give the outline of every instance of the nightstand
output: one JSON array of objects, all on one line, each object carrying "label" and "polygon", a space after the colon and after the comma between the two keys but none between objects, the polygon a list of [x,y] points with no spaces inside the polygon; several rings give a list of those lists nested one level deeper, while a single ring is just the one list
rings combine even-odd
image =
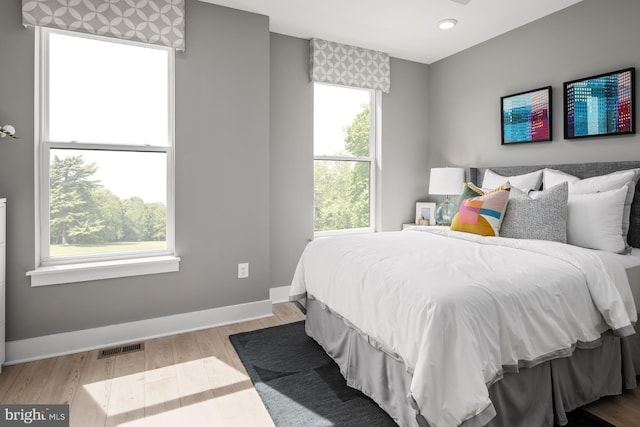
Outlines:
[{"label": "nightstand", "polygon": [[[420,227],[424,227],[417,224],[411,223],[406,223],[402,224],[402,230],[404,230],[410,227],[416,226]],[[437,227],[449,229],[451,227],[449,226],[439,226],[434,224],[429,226],[430,227]]]}]

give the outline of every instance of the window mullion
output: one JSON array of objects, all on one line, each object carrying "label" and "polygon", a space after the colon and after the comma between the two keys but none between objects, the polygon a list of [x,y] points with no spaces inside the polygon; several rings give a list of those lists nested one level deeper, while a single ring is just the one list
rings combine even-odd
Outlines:
[{"label": "window mullion", "polygon": [[97,143],[67,142],[46,141],[50,148],[63,149],[90,150],[117,151],[151,152],[167,152],[168,146],[141,145],[119,144]]}]

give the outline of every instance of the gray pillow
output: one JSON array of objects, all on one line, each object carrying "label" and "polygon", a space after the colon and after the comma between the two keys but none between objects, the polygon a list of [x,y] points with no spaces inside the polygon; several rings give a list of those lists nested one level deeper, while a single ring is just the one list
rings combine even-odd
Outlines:
[{"label": "gray pillow", "polygon": [[567,243],[567,230],[566,226],[567,218],[568,184],[565,182],[543,191],[534,191],[527,194],[512,188],[511,193],[500,232],[500,237],[507,237],[511,238],[547,240]]}]

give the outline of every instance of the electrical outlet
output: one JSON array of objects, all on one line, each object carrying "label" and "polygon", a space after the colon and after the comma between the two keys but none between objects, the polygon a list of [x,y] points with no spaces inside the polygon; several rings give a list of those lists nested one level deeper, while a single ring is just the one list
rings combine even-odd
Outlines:
[{"label": "electrical outlet", "polygon": [[249,276],[249,264],[247,263],[241,263],[239,264],[238,265],[238,278],[248,278]]}]

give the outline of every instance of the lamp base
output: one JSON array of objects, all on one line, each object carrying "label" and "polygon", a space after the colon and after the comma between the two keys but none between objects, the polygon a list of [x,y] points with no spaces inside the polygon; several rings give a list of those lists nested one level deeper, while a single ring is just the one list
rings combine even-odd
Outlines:
[{"label": "lamp base", "polygon": [[437,225],[450,226],[453,218],[456,212],[456,204],[450,201],[448,197],[442,202],[437,204],[435,212],[435,220]]}]

